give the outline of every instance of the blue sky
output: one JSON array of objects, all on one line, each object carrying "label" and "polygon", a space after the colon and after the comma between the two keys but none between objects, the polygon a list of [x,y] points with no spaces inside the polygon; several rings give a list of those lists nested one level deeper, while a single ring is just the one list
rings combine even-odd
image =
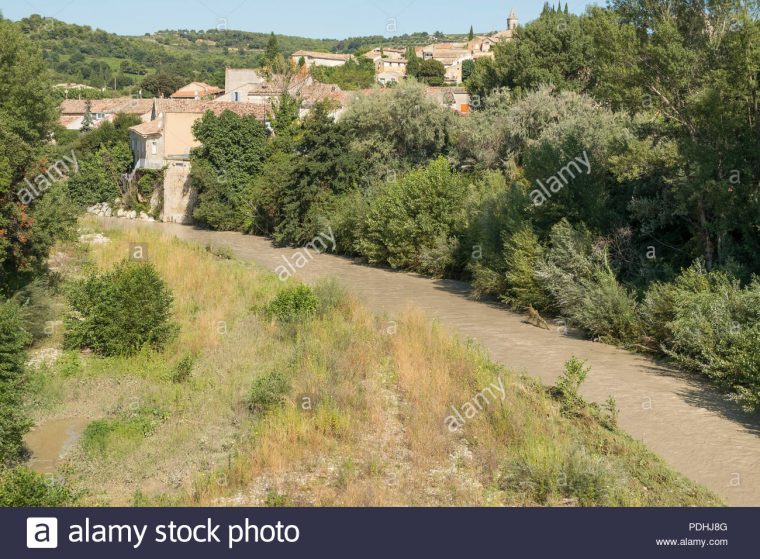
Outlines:
[{"label": "blue sky", "polygon": [[[17,20],[35,13],[73,23],[88,25],[121,34],[137,35],[162,29],[207,29],[225,26],[229,29],[268,32],[323,38],[344,38],[350,36],[403,34],[417,31],[463,33],[473,24],[477,33],[505,28],[508,11],[514,6],[522,23],[538,17],[544,0],[283,0],[29,0],[0,0],[0,9],[6,18]],[[568,0],[571,11],[582,12],[592,0]]]}]

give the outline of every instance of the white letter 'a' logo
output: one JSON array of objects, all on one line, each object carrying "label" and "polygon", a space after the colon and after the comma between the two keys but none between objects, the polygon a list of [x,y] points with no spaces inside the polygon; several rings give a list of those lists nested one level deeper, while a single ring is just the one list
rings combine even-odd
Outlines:
[{"label": "white letter 'a' logo", "polygon": [[27,518],[27,548],[32,549],[54,549],[58,547],[58,520],[55,518]]}]

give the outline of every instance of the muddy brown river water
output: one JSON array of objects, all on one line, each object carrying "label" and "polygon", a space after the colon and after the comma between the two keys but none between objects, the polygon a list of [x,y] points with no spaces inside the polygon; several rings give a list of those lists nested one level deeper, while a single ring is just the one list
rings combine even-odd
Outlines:
[{"label": "muddy brown river water", "polygon": [[[447,280],[437,280],[358,264],[347,258],[322,253],[296,273],[296,278],[309,283],[327,276],[334,276],[376,311],[394,314],[411,305],[421,308],[463,336],[475,339],[487,349],[493,359],[513,369],[553,383],[562,372],[564,363],[574,355],[586,360],[592,369],[582,389],[585,398],[601,403],[613,395],[620,410],[620,426],[661,456],[675,469],[711,489],[732,506],[760,506],[760,419],[748,416],[708,385],[690,376],[662,365],[646,357],[606,345],[563,334],[562,329],[545,331],[523,323],[523,317],[500,306],[471,300],[469,284]],[[283,257],[292,262],[297,250],[276,248],[267,239],[230,232],[213,232],[175,224],[151,223],[102,218],[100,223],[109,228],[146,228],[200,244],[229,248],[238,258],[255,262],[273,271],[285,263]]]},{"label": "muddy brown river water", "polygon": [[37,426],[25,436],[25,443],[31,454],[29,465],[33,470],[44,474],[53,473],[59,464],[74,447],[78,443],[82,433],[90,420],[76,417],[49,421]]}]

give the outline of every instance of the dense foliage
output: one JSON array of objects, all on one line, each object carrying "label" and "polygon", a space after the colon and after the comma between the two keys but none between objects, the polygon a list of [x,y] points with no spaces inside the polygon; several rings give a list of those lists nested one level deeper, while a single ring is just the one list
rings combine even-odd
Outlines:
[{"label": "dense foliage", "polygon": [[192,156],[192,180],[198,191],[198,202],[194,212],[195,219],[213,228],[232,230],[239,229],[246,223],[248,192],[251,180],[262,168],[266,147],[266,131],[263,125],[253,117],[240,117],[230,111],[224,111],[218,118],[209,111],[193,125],[193,133],[203,145],[194,150]]},{"label": "dense foliage", "polygon": [[47,508],[71,506],[75,503],[76,497],[65,485],[31,470],[25,467],[18,467],[0,472],[0,507],[33,508]]},{"label": "dense foliage", "polygon": [[65,345],[67,349],[89,349],[99,355],[107,356],[132,354],[146,347],[161,350],[177,330],[171,319],[172,295],[169,289],[151,264],[126,261],[116,265],[112,270],[101,274],[94,274],[72,286],[69,295],[71,310],[65,321]]},{"label": "dense foliage", "polygon": [[20,308],[11,302],[1,302],[0,307],[0,473],[4,467],[18,463],[23,458],[23,436],[31,425],[23,412],[23,396],[25,380],[25,352],[27,344],[31,341],[31,336],[25,331]]},{"label": "dense foliage", "polygon": [[[242,229],[273,235],[280,243],[306,244],[327,230],[335,233],[338,250],[380,264],[441,276],[472,278],[476,294],[497,297],[513,306],[551,314],[601,340],[643,350],[661,352],[716,381],[750,409],[758,407],[757,318],[751,311],[760,271],[760,160],[751,147],[758,144],[757,77],[760,73],[759,24],[743,1],[714,1],[704,10],[687,1],[669,3],[621,0],[606,9],[593,8],[581,17],[547,7],[539,19],[515,31],[515,39],[498,46],[494,60],[480,59],[472,69],[468,85],[475,96],[475,112],[465,119],[429,100],[415,80],[357,98],[336,123],[326,108],[318,108],[301,124],[289,121],[269,143],[261,172],[252,178],[247,200],[236,203],[250,218]],[[693,292],[680,286],[697,268],[709,286]],[[422,61],[412,60],[412,72],[421,75]]]}]

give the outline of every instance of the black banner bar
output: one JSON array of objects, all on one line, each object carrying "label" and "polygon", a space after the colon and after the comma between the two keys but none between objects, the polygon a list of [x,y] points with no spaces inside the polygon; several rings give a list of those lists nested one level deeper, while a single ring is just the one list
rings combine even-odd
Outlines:
[{"label": "black banner bar", "polygon": [[16,559],[54,558],[59,559],[108,559],[181,557],[185,559],[272,557],[362,557],[367,558],[412,557],[495,557],[538,558],[570,553],[587,558],[738,558],[757,557],[760,544],[760,509],[366,509],[83,509],[0,509],[1,556]]}]

